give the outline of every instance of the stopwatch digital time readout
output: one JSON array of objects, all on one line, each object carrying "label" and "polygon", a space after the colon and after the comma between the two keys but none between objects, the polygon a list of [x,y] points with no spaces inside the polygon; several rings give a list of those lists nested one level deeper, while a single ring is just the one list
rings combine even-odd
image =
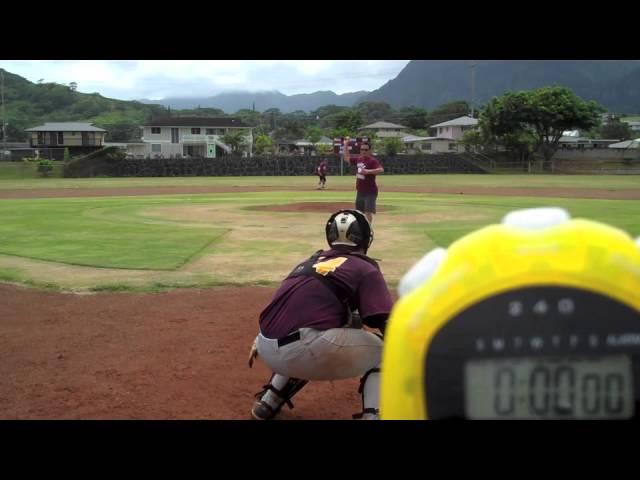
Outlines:
[{"label": "stopwatch digital time readout", "polygon": [[628,355],[574,358],[510,358],[474,360],[467,362],[465,368],[465,403],[466,417],[472,419],[537,419],[542,418],[555,419],[629,419],[633,414],[634,401],[632,373],[632,363]]}]

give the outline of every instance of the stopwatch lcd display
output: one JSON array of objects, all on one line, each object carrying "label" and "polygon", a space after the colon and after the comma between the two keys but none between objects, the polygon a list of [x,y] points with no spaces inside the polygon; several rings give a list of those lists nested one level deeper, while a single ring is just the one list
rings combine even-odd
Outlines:
[{"label": "stopwatch lcd display", "polygon": [[473,419],[629,419],[633,414],[634,400],[633,389],[632,364],[629,355],[611,355],[607,356],[575,357],[507,358],[476,360],[468,361],[465,366],[465,403],[466,417]]},{"label": "stopwatch lcd display", "polygon": [[640,417],[640,315],[637,310],[609,296],[593,291],[554,285],[539,285],[500,292],[470,305],[445,321],[425,347],[424,362],[424,394],[427,417],[433,419],[496,418],[515,419],[545,418],[550,419],[619,419]]}]

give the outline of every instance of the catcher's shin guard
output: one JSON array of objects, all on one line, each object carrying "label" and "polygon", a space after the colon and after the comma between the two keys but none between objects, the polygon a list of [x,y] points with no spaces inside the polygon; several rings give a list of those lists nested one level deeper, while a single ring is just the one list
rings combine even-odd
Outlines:
[{"label": "catcher's shin guard", "polygon": [[[362,397],[362,402],[363,408],[362,412],[352,415],[353,419],[377,420],[379,417],[379,411],[378,407],[379,403],[379,384],[380,368],[374,368],[367,371],[360,380],[360,386],[358,390]],[[370,378],[373,373],[374,376]]]},{"label": "catcher's shin guard", "polygon": [[[255,402],[251,412],[253,418],[259,420],[268,420],[274,418],[279,412],[285,403],[290,409],[295,408],[290,399],[308,383],[308,381],[295,378],[289,378],[279,375],[273,374],[268,384],[263,386],[263,390],[256,394],[257,401]],[[281,388],[277,388],[277,384],[285,383]]]}]

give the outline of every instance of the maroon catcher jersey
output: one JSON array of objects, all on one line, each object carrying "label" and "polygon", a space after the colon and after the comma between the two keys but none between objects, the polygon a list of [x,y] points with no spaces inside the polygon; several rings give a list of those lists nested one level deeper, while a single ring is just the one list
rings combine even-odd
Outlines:
[{"label": "maroon catcher jersey", "polygon": [[[312,276],[286,277],[276,292],[270,304],[261,312],[259,321],[261,333],[267,338],[280,339],[301,328],[311,328],[322,330],[343,327],[346,321],[345,307],[336,294],[320,280]],[[352,306],[358,309],[362,319],[379,314],[389,314],[393,305],[392,298],[382,275],[378,268],[366,260],[357,256],[347,254],[337,248],[321,252],[313,267],[315,271],[336,285],[348,298]]]}]

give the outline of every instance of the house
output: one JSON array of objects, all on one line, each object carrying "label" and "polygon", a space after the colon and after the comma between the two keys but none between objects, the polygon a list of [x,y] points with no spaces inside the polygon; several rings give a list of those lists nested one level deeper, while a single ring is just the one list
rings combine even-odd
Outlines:
[{"label": "house", "polygon": [[632,132],[640,132],[640,121],[629,121],[625,119],[622,120],[622,121],[628,124]]},{"label": "house", "polygon": [[30,128],[25,130],[29,135],[29,143],[32,148],[40,150],[45,149],[63,151],[67,147],[71,156],[87,154],[104,147],[105,136],[108,131],[94,126],[90,123],[82,122],[52,122],[36,127]]},{"label": "house", "polygon": [[378,138],[388,138],[393,137],[400,138],[406,135],[405,131],[408,127],[388,122],[383,121],[379,121],[368,125],[364,126],[358,129],[364,131],[370,131],[375,133]]},{"label": "house", "polygon": [[453,141],[449,138],[439,137],[422,137],[411,135],[407,135],[401,139],[405,146],[406,153],[423,153],[430,154],[441,153],[458,152],[460,147],[463,152],[464,150],[463,146],[459,146],[458,142]]},{"label": "house", "polygon": [[627,149],[640,149],[640,138],[638,138],[634,140],[629,140],[611,144],[607,148],[614,149],[622,150]]},{"label": "house", "polygon": [[14,161],[26,157],[33,156],[35,155],[35,151],[28,142],[2,142],[0,145],[0,160],[10,160]]},{"label": "house", "polygon": [[289,138],[282,138],[278,140],[274,140],[274,146],[275,144],[277,154],[291,155],[295,155],[299,154],[298,149],[296,146],[297,140]]},{"label": "house", "polygon": [[116,147],[124,151],[128,158],[145,158],[145,142],[128,142],[124,143],[114,142],[105,142],[104,145],[106,147]]},{"label": "house", "polygon": [[606,148],[610,145],[620,141],[617,139],[593,139],[585,137],[575,136],[567,136],[563,135],[559,140],[558,144],[560,149],[577,149],[581,150],[588,149],[601,149]]},{"label": "house", "polygon": [[436,130],[436,136],[440,138],[445,138],[453,140],[460,140],[466,131],[473,129],[478,125],[478,119],[467,116],[463,116],[458,118],[437,124],[431,126],[430,128]]},{"label": "house", "polygon": [[145,155],[149,157],[162,157],[166,158],[188,156],[214,158],[231,153],[232,148],[221,141],[224,135],[235,132],[242,132],[248,147],[248,155],[251,156],[253,142],[252,127],[242,123],[239,119],[228,117],[165,117],[147,122],[143,125],[143,133],[142,140],[145,145]]},{"label": "house", "polygon": [[[301,154],[306,155],[313,155],[317,154],[316,150],[313,145],[309,140],[305,139],[301,139],[294,142],[295,147]],[[314,144],[317,145],[326,145],[332,147],[334,142],[329,138],[322,136],[319,141]]]}]

